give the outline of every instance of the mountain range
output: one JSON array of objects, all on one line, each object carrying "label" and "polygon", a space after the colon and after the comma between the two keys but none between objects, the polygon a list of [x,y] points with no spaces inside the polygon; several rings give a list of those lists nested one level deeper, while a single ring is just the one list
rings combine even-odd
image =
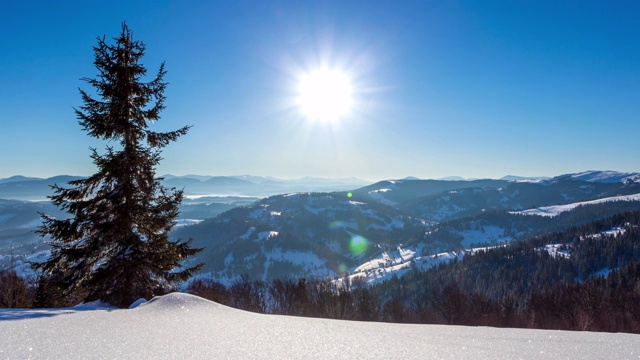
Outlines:
[{"label": "mountain range", "polygon": [[[207,263],[202,274],[227,282],[243,274],[256,279],[271,279],[279,277],[340,276],[374,271],[383,275],[372,277],[379,280],[405,270],[411,265],[432,255],[440,254],[439,261],[459,256],[462,250],[477,246],[491,246],[519,239],[527,235],[578,225],[623,211],[640,209],[640,204],[633,195],[640,193],[640,174],[608,171],[591,171],[548,178],[506,177],[502,179],[464,180],[422,180],[415,178],[382,181],[371,184],[359,179],[329,179],[307,178],[288,180],[254,176],[216,177],[195,175],[181,176],[165,176],[165,185],[184,189],[187,196],[182,203],[179,225],[171,235],[175,238],[193,238],[194,246],[206,249],[194,260]],[[11,252],[27,255],[47,248],[33,231],[40,223],[38,211],[61,217],[66,215],[46,201],[24,201],[24,199],[41,199],[50,193],[48,185],[55,181],[59,184],[79,177],[63,176],[46,179],[15,177],[0,180],[0,198],[22,198],[22,200],[0,200],[0,254]],[[532,216],[535,209],[568,204],[567,209],[553,216]],[[599,199],[624,199],[628,201],[593,201]]]},{"label": "mountain range", "polygon": [[[418,257],[465,249],[474,246],[491,246],[511,241],[530,234],[555,230],[586,223],[618,212],[640,209],[640,202],[633,196],[624,199],[629,201],[607,201],[584,203],[593,200],[640,193],[640,183],[636,174],[595,171],[540,180],[481,180],[459,181],[433,180],[395,180],[383,181],[347,192],[285,194],[272,196],[242,207],[233,209],[193,226],[183,227],[174,232],[175,238],[194,238],[194,245],[205,248],[199,259],[206,262],[204,272],[221,281],[229,281],[241,274],[260,279],[271,279],[279,277],[340,276],[362,270],[361,264],[392,257],[408,264]],[[517,212],[545,206],[563,204],[576,204],[568,210],[554,217],[528,216]],[[383,271],[392,275],[391,267],[400,264],[392,260]]]},{"label": "mountain range", "polygon": [[[163,175],[163,186],[184,190],[186,196],[194,198],[205,196],[229,196],[238,195],[256,197],[263,197],[290,192],[315,192],[349,190],[367,185],[372,182],[356,178],[327,178],[305,177],[298,179],[280,179],[272,177],[266,177],[245,175],[237,176],[213,176],[191,175],[181,176]],[[19,176],[14,176],[0,179],[0,199],[7,199],[29,201],[46,200],[52,193],[51,186],[56,184],[64,187],[69,181],[84,178],[79,176],[62,175],[48,178],[38,178]]]}]

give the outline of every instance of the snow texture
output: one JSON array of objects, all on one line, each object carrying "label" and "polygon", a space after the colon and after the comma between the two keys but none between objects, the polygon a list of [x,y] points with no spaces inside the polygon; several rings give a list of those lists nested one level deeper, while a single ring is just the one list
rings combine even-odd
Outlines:
[{"label": "snow texture", "polygon": [[198,219],[180,219],[176,220],[176,225],[174,226],[179,227],[188,226],[197,224],[203,221],[204,220]]},{"label": "snow texture", "polygon": [[590,201],[580,202],[562,205],[547,206],[543,207],[515,212],[510,212],[511,214],[530,215],[554,217],[564,212],[572,210],[581,205],[588,205],[599,204],[608,202],[623,201],[640,201],[640,194],[632,194],[634,195],[629,195],[610,197]]},{"label": "snow texture", "polygon": [[562,177],[568,177],[574,180],[586,181],[590,182],[611,183],[619,183],[640,182],[640,174],[636,173],[631,173],[612,171],[598,171],[592,170],[589,171],[561,176]]},{"label": "snow texture", "polygon": [[345,321],[255,314],[230,308],[188,294],[174,293],[161,297],[157,297],[132,309],[120,310],[97,305],[80,308],[32,310],[0,310],[0,358],[17,359],[95,359],[99,358],[138,359],[212,359],[389,359],[524,359],[637,359],[640,354],[640,335],[622,334],[452,326],[395,324]]},{"label": "snow texture", "polygon": [[482,251],[504,245],[499,245],[487,247],[480,247],[428,255],[418,256],[421,251],[419,248],[403,247],[401,243],[395,250],[382,252],[381,255],[377,256],[353,269],[352,274],[348,276],[349,280],[354,281],[361,281],[368,284],[373,284],[380,283],[393,277],[394,276],[401,277],[414,266],[418,269],[424,271],[436,266],[442,263],[446,263],[454,259],[460,260],[467,254],[474,254],[478,251]]}]

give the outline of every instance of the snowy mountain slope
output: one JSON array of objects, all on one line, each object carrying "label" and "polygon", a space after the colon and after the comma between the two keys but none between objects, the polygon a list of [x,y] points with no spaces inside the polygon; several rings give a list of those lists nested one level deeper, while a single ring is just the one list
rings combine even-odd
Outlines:
[{"label": "snowy mountain slope", "polygon": [[511,182],[501,187],[481,187],[457,189],[413,199],[404,203],[400,209],[414,216],[426,219],[438,221],[477,215],[485,211],[509,211],[520,210],[548,205],[564,204],[598,199],[612,196],[634,194],[640,192],[640,183],[624,183],[620,182],[604,183],[565,179],[534,182]]},{"label": "snowy mountain slope", "polygon": [[[572,203],[572,199],[592,201],[600,196],[640,192],[640,184],[596,183],[565,179],[539,182],[452,182],[425,182],[418,180],[387,181],[350,192],[322,193],[299,193],[274,196],[245,207],[233,209],[214,219],[177,230],[175,237],[195,239],[194,245],[206,248],[198,260],[207,263],[205,273],[220,281],[228,282],[245,273],[253,278],[266,280],[281,277],[334,277],[350,272],[371,259],[393,252],[399,246],[416,251],[424,256],[441,253],[448,250],[501,244],[551,223],[533,221],[514,215],[513,209],[519,211],[535,204],[557,204]],[[410,200],[410,193],[421,193],[470,184],[485,185],[489,187],[468,187],[446,191]],[[398,270],[407,269],[410,263],[397,264]],[[438,222],[444,222],[442,231],[436,232],[430,230],[441,228]],[[496,188],[495,184],[507,184]],[[610,210],[602,208],[603,214]]]},{"label": "snowy mountain slope", "polygon": [[533,215],[549,217],[554,217],[564,212],[571,211],[579,206],[599,204],[621,201],[640,201],[640,194],[632,194],[634,195],[617,196],[598,199],[590,201],[579,202],[561,205],[547,206],[515,212],[509,212],[512,214],[529,215]]},{"label": "snowy mountain slope", "polygon": [[[250,274],[253,278],[269,279],[277,277],[336,276],[349,272],[380,254],[393,252],[398,247],[418,249],[421,255],[435,254],[448,250],[499,244],[546,225],[546,221],[536,221],[511,214],[519,211],[560,204],[583,203],[607,197],[640,193],[640,183],[606,180],[611,179],[627,179],[634,174],[607,172],[585,172],[568,177],[532,182],[493,180],[460,181],[408,180],[384,181],[349,192],[323,193],[299,193],[275,196],[258,202],[256,197],[189,196],[180,208],[181,218],[174,237],[193,238],[196,246],[206,248],[199,258],[208,264],[205,272],[219,279],[234,279],[243,274]],[[0,255],[17,254],[6,250],[10,246],[29,243],[30,248],[18,249],[18,254],[27,256],[43,249],[32,245],[41,240],[33,231],[40,224],[37,203],[0,201]],[[251,182],[253,187],[278,183],[278,179],[248,176],[230,177],[168,176],[167,180],[177,187],[183,179],[185,184],[224,183],[235,185]],[[336,185],[335,181],[354,181],[358,179],[326,179],[305,178],[285,182],[299,186],[314,183]],[[40,182],[32,179],[15,178],[5,185]],[[218,218],[207,221],[199,221],[228,211]],[[29,216],[22,218],[20,207],[28,210]],[[622,210],[619,206],[615,209],[604,209],[603,213]],[[442,231],[425,235],[438,226]],[[566,221],[584,221],[573,217]],[[602,181],[581,181],[588,178]],[[53,216],[67,216],[61,212]]]},{"label": "snowy mountain slope", "polygon": [[459,181],[435,180],[391,180],[383,181],[352,191],[353,195],[359,198],[364,199],[370,198],[384,203],[401,207],[406,203],[419,198],[436,195],[444,192],[472,188],[497,188],[508,185],[509,181],[495,180],[485,180]]},{"label": "snowy mountain slope", "polygon": [[622,183],[627,184],[640,182],[640,173],[635,173],[611,171],[603,171],[591,170],[585,172],[561,175],[555,178],[555,180],[564,179],[568,179],[580,181],[607,183]]},{"label": "snowy mountain slope", "polygon": [[[353,269],[348,277],[353,282],[371,284],[380,283],[395,276],[400,277],[412,269],[424,271],[455,259],[461,261],[465,255],[473,255],[480,251],[484,251],[500,247],[506,246],[511,239],[505,238],[500,236],[501,229],[495,228],[495,233],[477,234],[475,243],[486,243],[488,246],[478,247],[467,246],[463,249],[455,251],[450,251],[433,254],[427,254],[421,245],[405,247],[400,244],[395,250],[384,251],[379,255],[372,258]],[[566,243],[548,244],[536,249],[540,251],[545,251],[554,257],[558,256],[569,257],[571,253],[573,238]],[[616,227],[605,231],[585,236],[586,238],[601,239],[607,236],[617,236],[626,233],[627,229],[623,227]],[[603,277],[612,269],[604,269]]]},{"label": "snowy mountain slope", "polygon": [[[43,248],[42,239],[35,231],[43,223],[39,213],[43,213],[56,218],[67,218],[69,214],[60,210],[48,201],[24,201],[0,199],[0,255],[14,254],[23,255],[28,255]],[[258,200],[257,198],[217,197],[215,198],[186,199],[180,206],[180,216],[177,222],[177,226],[181,226],[201,222],[203,219],[213,217],[225,211],[238,206],[252,203]]]},{"label": "snowy mountain slope", "polygon": [[270,197],[252,205],[231,210],[197,225],[185,227],[175,231],[174,237],[194,238],[194,246],[207,248],[198,258],[206,263],[204,271],[221,280],[233,279],[244,273],[253,278],[268,279],[288,277],[333,276],[343,273],[358,265],[364,260],[401,241],[409,245],[424,241],[424,233],[430,227],[422,221],[408,216],[395,208],[372,201],[367,202],[357,201],[343,193],[298,193]]},{"label": "snowy mountain slope", "polygon": [[396,250],[390,251],[386,251],[370,260],[363,263],[354,269],[348,277],[351,282],[363,282],[367,284],[371,284],[380,283],[394,276],[400,277],[413,268],[423,271],[455,259],[460,260],[467,254],[473,254],[480,250],[484,250],[489,249],[486,247],[465,249],[457,251],[451,251],[428,255],[421,255],[422,251],[421,246],[413,247],[403,247],[399,245]]},{"label": "snowy mountain slope", "polygon": [[200,359],[222,358],[239,359],[385,359],[389,358],[408,359],[436,358],[441,359],[558,359],[562,358],[623,359],[637,358],[640,345],[640,335],[622,334],[430,325],[415,325],[346,321],[257,314],[229,308],[188,294],[175,293],[158,297],[133,309],[123,310],[87,305],[80,308],[27,310],[0,309],[0,357],[10,359],[43,358],[58,359],[118,358],[123,359],[179,358]]}]

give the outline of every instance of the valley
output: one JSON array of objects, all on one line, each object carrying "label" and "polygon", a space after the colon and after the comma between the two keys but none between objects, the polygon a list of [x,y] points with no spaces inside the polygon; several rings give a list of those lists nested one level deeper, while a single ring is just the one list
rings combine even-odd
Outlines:
[{"label": "valley", "polygon": [[[212,278],[228,284],[241,275],[254,279],[318,277],[362,279],[368,283],[377,283],[393,276],[400,276],[411,268],[426,269],[453,258],[459,259],[477,249],[501,245],[536,234],[542,234],[588,223],[616,213],[640,209],[640,182],[635,174],[594,171],[545,179],[485,180],[427,180],[411,179],[383,181],[359,187],[354,179],[334,179],[283,181],[278,183],[288,193],[261,197],[248,194],[269,194],[277,180],[261,177],[230,178],[193,176],[189,177],[167,177],[168,184],[183,187],[186,195],[180,208],[181,214],[172,234],[173,238],[193,239],[193,245],[205,249],[194,261],[204,261],[205,267],[199,276]],[[42,197],[42,180],[15,177],[0,180],[0,188],[8,191],[21,185],[20,200],[1,200],[0,205],[0,250],[6,267],[12,254],[20,264],[32,257],[41,257],[48,247],[36,233],[40,212],[59,217],[66,215],[45,201],[28,201],[24,199]],[[250,182],[254,185],[242,188],[237,186]],[[255,189],[269,182],[261,192]]]}]

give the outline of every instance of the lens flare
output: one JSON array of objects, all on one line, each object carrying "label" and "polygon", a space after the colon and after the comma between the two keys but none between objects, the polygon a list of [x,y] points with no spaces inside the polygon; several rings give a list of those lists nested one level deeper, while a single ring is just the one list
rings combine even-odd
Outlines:
[{"label": "lens flare", "polygon": [[358,256],[363,256],[366,252],[368,249],[368,241],[365,237],[358,235],[353,235],[350,240],[349,245],[350,250],[353,255]]},{"label": "lens flare", "polygon": [[348,269],[345,264],[341,264],[343,263],[339,264],[337,268],[337,272],[338,274],[342,274],[346,273]]}]

